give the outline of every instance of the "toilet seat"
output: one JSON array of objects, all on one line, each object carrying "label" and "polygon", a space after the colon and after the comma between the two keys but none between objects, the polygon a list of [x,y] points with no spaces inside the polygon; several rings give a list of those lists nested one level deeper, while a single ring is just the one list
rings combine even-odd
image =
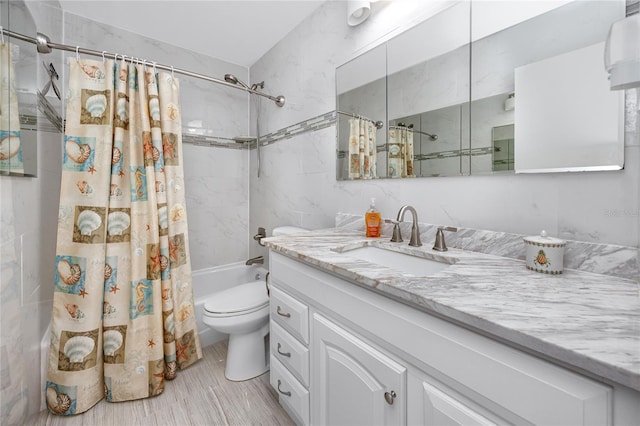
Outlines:
[{"label": "toilet seat", "polygon": [[245,283],[219,292],[204,302],[204,315],[211,316],[221,316],[242,315],[251,313],[259,310],[265,307],[269,304],[269,300],[264,281],[252,281],[254,282]]}]

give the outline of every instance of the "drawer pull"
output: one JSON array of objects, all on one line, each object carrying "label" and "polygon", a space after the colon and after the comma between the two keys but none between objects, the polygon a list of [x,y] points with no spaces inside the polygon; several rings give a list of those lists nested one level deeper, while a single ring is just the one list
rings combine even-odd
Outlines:
[{"label": "drawer pull", "polygon": [[281,351],[281,343],[278,343],[277,348],[277,352],[281,355],[287,357],[291,357],[291,353],[289,352],[286,353],[282,352]]},{"label": "drawer pull", "polygon": [[281,380],[278,379],[278,383],[277,390],[282,394],[286,396],[291,397],[291,395],[292,395],[290,391],[285,392],[280,389],[281,384]]},{"label": "drawer pull", "polygon": [[286,313],[282,312],[281,308],[278,304],[277,309],[277,314],[283,317],[290,318],[291,316],[291,314],[290,313]]},{"label": "drawer pull", "polygon": [[391,390],[393,391],[387,392],[385,392],[384,397],[386,401],[389,405],[393,405],[395,399],[397,395],[395,391]]}]

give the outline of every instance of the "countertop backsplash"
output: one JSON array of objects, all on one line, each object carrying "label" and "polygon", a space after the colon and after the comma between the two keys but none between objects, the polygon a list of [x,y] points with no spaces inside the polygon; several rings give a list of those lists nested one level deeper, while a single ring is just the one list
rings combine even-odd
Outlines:
[{"label": "countertop backsplash", "polygon": [[[640,275],[638,261],[638,248],[606,244],[567,240],[564,258],[564,268],[612,276],[640,281]],[[525,260],[525,247],[523,239],[526,235],[458,227],[458,232],[445,232],[446,242],[448,247],[522,260]],[[335,227],[364,232],[364,216],[346,213],[337,213],[335,217]],[[438,225],[419,222],[421,242],[425,245],[433,245]],[[409,220],[401,223],[402,237],[408,241],[412,224]],[[392,233],[393,225],[388,223],[383,223],[381,238],[390,238]]]}]

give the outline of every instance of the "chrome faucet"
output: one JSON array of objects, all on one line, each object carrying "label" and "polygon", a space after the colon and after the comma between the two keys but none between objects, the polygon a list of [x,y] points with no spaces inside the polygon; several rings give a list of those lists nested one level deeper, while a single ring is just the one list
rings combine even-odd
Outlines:
[{"label": "chrome faucet", "polygon": [[264,263],[264,257],[262,256],[258,256],[253,258],[248,259],[245,263],[245,265],[262,264]]},{"label": "chrome faucet", "polygon": [[394,227],[391,242],[401,242],[403,241],[399,224],[403,221],[405,212],[408,210],[412,213],[413,224],[412,222],[411,236],[409,244],[411,246],[418,247],[422,245],[420,238],[420,233],[418,225],[418,219],[416,210],[412,206],[406,205],[399,210],[396,221],[393,221]]}]

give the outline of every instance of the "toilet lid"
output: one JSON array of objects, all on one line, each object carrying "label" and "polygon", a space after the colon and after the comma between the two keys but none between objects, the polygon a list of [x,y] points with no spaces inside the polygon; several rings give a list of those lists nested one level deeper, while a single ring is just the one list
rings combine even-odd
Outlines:
[{"label": "toilet lid", "polygon": [[241,284],[217,293],[204,302],[204,310],[211,313],[230,313],[241,312],[255,309],[266,305],[269,301],[264,281],[254,281],[247,283]]}]

